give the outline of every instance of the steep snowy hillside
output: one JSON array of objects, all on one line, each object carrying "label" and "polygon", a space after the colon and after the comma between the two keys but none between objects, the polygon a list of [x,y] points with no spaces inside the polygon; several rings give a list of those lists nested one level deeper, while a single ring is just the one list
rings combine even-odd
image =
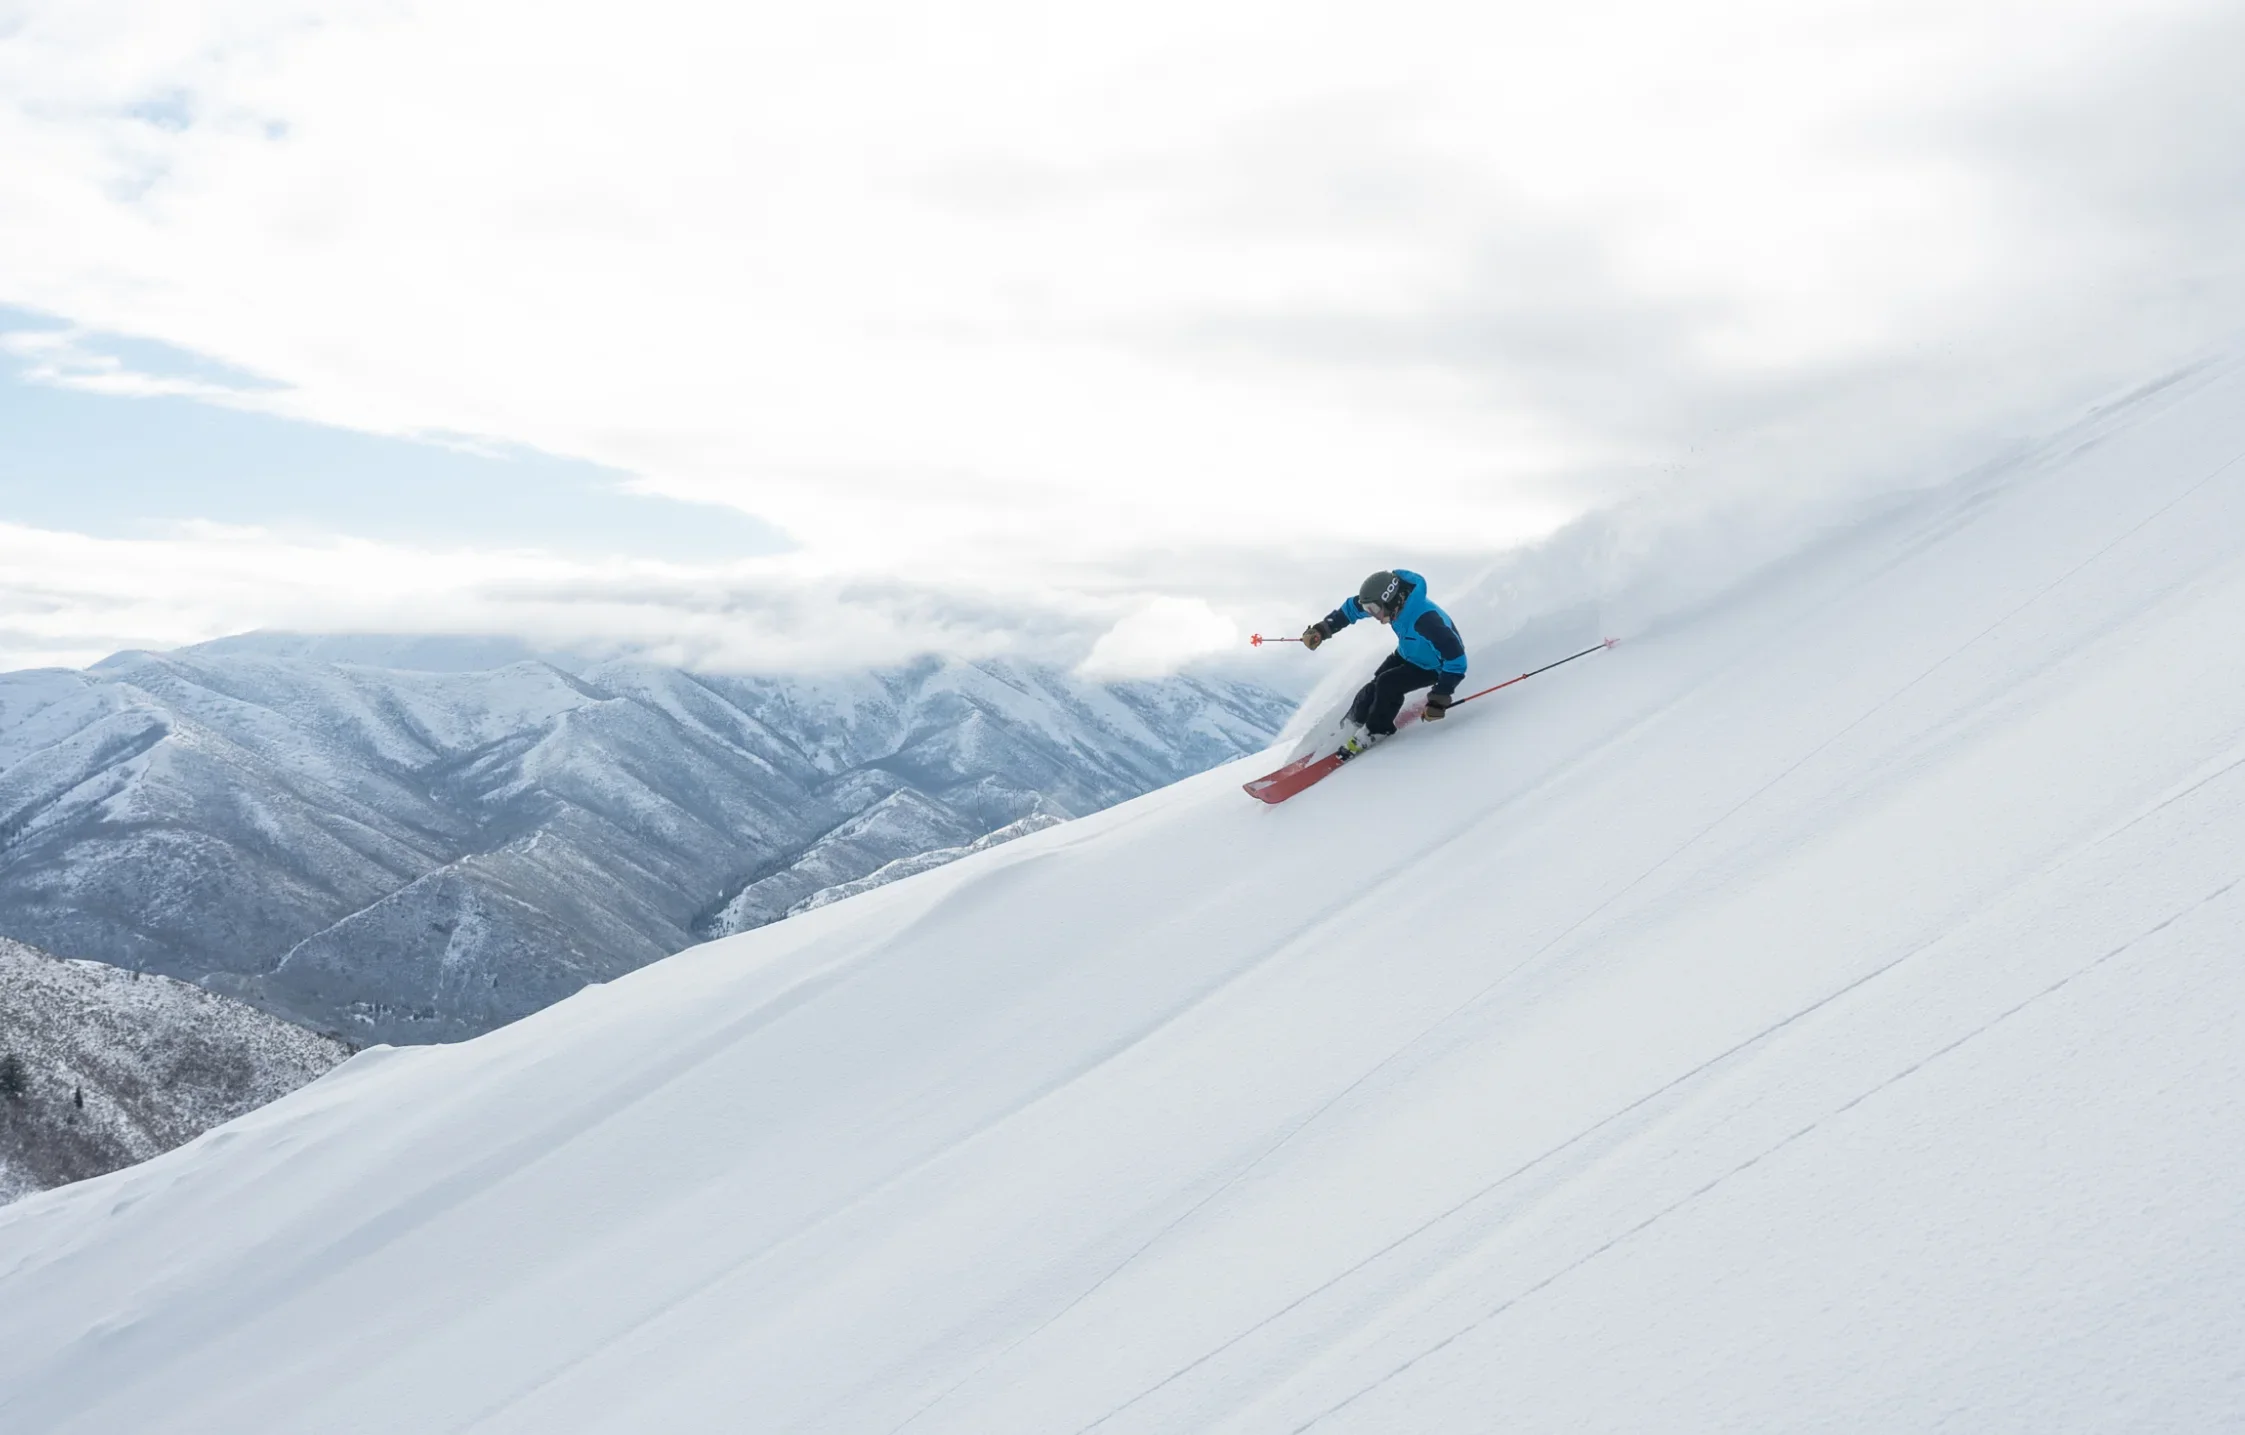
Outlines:
[{"label": "steep snowy hillside", "polygon": [[1260,687],[1192,679],[1095,685],[1047,668],[928,660],[893,672],[819,679],[718,677],[619,661],[567,670],[527,657],[493,670],[401,671],[323,661],[330,650],[458,664],[507,653],[491,643],[250,636],[168,654],[126,653],[88,671],[0,674],[0,932],[51,950],[179,976],[360,1039],[423,1041],[471,1036],[709,936],[750,929],[908,857],[964,847],[1026,819],[1077,817],[1262,746],[1291,705]]},{"label": "steep snowy hillside", "polygon": [[188,984],[85,961],[68,961],[0,938],[0,1065],[13,1061],[12,1092],[0,1088],[0,1202],[144,1160],[307,1084],[350,1054],[344,1045]]},{"label": "steep snowy hillside", "polygon": [[[2245,1423],[2245,659],[2245,385],[2235,371],[2205,374],[2092,423],[2043,460],[1939,491],[1594,657],[1406,736],[1282,808],[1242,796],[1251,761],[659,964],[469,1044],[365,1053],[311,1087],[147,1165],[0,1210],[0,1425],[12,1432],[821,1432],[1335,1432],[2234,1429]],[[1522,653],[1481,653],[1482,677],[1525,668]]]}]

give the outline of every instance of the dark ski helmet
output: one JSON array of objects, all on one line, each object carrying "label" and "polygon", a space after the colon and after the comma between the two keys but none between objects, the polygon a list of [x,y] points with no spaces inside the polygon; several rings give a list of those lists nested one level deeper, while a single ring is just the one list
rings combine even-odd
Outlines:
[{"label": "dark ski helmet", "polygon": [[1357,597],[1360,606],[1370,610],[1376,606],[1383,613],[1392,616],[1400,609],[1406,585],[1393,571],[1382,570],[1369,575],[1360,587]]}]

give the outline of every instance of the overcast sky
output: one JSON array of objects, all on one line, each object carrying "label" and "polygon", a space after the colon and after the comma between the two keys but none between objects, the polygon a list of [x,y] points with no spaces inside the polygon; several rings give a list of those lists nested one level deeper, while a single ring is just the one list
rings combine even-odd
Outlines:
[{"label": "overcast sky", "polygon": [[1305,622],[1385,561],[1463,584],[1489,556],[1604,505],[1744,502],[1929,482],[2245,330],[2245,11],[2230,3],[1277,4],[760,4],[16,0],[0,14],[0,666],[72,661],[252,627],[445,628],[652,641],[666,657],[745,664],[880,661],[919,648],[1050,653],[1139,670]]}]

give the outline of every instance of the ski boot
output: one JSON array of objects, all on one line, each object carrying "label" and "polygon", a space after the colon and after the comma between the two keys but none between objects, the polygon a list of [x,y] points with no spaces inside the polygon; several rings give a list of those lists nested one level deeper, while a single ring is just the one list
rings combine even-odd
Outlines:
[{"label": "ski boot", "polygon": [[1380,740],[1382,735],[1372,733],[1367,727],[1361,724],[1351,722],[1344,725],[1342,741],[1337,754],[1345,761],[1361,755]]}]

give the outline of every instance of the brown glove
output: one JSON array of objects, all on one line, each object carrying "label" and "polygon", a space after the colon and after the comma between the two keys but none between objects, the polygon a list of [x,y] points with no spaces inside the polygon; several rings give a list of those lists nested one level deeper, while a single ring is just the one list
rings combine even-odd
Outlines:
[{"label": "brown glove", "polygon": [[1301,640],[1306,648],[1315,650],[1328,636],[1320,624],[1313,623],[1305,629]]},{"label": "brown glove", "polygon": [[1430,693],[1427,699],[1423,718],[1428,721],[1441,720],[1455,700],[1452,694]]}]

